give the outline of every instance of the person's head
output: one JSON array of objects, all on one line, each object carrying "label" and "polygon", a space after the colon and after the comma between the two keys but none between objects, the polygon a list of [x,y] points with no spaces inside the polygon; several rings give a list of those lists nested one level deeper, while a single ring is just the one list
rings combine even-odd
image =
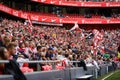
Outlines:
[{"label": "person's head", "polygon": [[16,47],[14,43],[12,41],[7,47],[8,52],[10,56],[15,54],[16,52]]},{"label": "person's head", "polygon": [[31,41],[29,46],[32,48],[35,48],[36,46],[34,42],[32,41]]},{"label": "person's head", "polygon": [[48,47],[48,53],[53,53],[54,49],[50,47],[49,49]]},{"label": "person's head", "polygon": [[73,59],[77,59],[77,55],[75,54],[72,55]]},{"label": "person's head", "polygon": [[25,47],[29,47],[29,41],[25,41]]},{"label": "person's head", "polygon": [[7,60],[8,58],[8,53],[6,48],[2,47],[0,47],[0,60]]},{"label": "person's head", "polygon": [[63,55],[67,58],[69,57],[69,54],[67,54]]},{"label": "person's head", "polygon": [[7,46],[10,42],[10,40],[6,35],[3,40],[4,45],[6,45]]},{"label": "person's head", "polygon": [[37,51],[40,52],[41,52],[41,48],[43,48],[41,46],[37,46]]},{"label": "person's head", "polygon": [[25,48],[25,44],[22,42],[20,43],[19,44],[20,49],[21,48]]}]

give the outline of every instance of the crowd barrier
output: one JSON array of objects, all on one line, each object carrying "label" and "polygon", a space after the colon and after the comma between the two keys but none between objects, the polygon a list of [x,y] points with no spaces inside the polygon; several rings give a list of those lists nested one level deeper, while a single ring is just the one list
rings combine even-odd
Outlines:
[{"label": "crowd barrier", "polygon": [[[62,70],[57,70],[53,69],[55,70],[45,71],[38,71],[30,73],[25,73],[25,75],[27,78],[27,80],[76,80],[76,77],[78,77],[86,74],[93,75],[93,76],[92,80],[94,80],[100,76],[105,74],[109,72],[114,70],[113,66],[111,65],[101,65],[100,68],[100,70],[97,69],[93,66],[88,66],[87,65],[88,69],[87,71],[84,71],[82,67],[78,67],[66,68]],[[0,80],[14,80],[12,75],[0,75]],[[49,62],[54,63],[57,61],[26,61],[29,63],[36,63],[34,62],[38,63],[43,62],[47,62],[47,63]],[[8,61],[0,61],[0,63],[8,63]]]}]

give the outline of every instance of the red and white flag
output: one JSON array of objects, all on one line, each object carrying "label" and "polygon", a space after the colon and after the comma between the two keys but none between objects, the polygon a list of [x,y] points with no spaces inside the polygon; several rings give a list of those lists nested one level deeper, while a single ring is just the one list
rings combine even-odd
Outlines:
[{"label": "red and white flag", "polygon": [[70,29],[71,31],[76,29],[80,27],[79,26],[76,22],[75,25]]},{"label": "red and white flag", "polygon": [[30,26],[33,26],[32,23],[30,16],[28,16],[28,22]]},{"label": "red and white flag", "polygon": [[28,16],[28,30],[31,34],[32,30],[32,26],[33,28],[32,22],[30,16]]},{"label": "red and white flag", "polygon": [[105,52],[105,47],[103,45],[100,49],[100,51],[103,55]]},{"label": "red and white flag", "polygon": [[[104,53],[104,47],[102,47],[99,49],[99,47],[102,42],[104,35],[105,34],[101,33],[96,29],[95,29],[92,31],[94,35],[93,42],[94,48],[95,48],[97,49],[93,49],[93,53],[96,54],[98,48],[102,53]],[[92,48],[91,47],[91,49],[92,49]]]},{"label": "red and white flag", "polygon": [[98,36],[96,36],[97,39],[101,41],[103,39],[104,35],[105,34],[99,33]]},{"label": "red and white flag", "polygon": [[95,36],[99,36],[98,35],[100,32],[96,29],[95,29],[92,31]]}]

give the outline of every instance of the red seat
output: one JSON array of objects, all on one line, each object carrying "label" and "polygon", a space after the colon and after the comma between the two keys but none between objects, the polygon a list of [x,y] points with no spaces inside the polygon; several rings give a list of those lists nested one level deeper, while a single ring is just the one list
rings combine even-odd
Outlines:
[{"label": "red seat", "polygon": [[56,66],[56,69],[58,70],[62,70],[66,67],[60,66]]},{"label": "red seat", "polygon": [[28,67],[30,65],[28,63],[24,63],[23,66],[24,67]]},{"label": "red seat", "polygon": [[33,69],[32,69],[28,67],[22,67],[20,68],[23,73],[29,72],[33,72]]},{"label": "red seat", "polygon": [[42,70],[45,71],[47,71],[52,70],[52,66],[46,65],[44,66],[42,66]]}]

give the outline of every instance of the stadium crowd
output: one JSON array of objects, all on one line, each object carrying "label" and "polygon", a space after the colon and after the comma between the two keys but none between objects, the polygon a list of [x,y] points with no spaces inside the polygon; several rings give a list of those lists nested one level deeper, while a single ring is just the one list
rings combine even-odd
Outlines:
[{"label": "stadium crowd", "polygon": [[[95,36],[92,34],[92,30],[83,30],[85,29],[77,30],[78,29],[71,31],[72,30],[68,30],[64,27],[56,27],[42,26],[34,25],[34,26],[30,28],[28,23],[23,23],[19,21],[15,21],[6,19],[3,19],[0,23],[0,60],[8,60],[13,59],[18,61],[33,60],[44,60],[42,61],[49,60],[57,60],[57,65],[61,65],[67,67],[72,67],[76,65],[73,63],[68,63],[68,61],[77,61],[84,60],[84,63],[88,65],[92,65],[93,62],[97,63],[99,65],[107,63],[112,63],[110,62],[118,63],[120,57],[114,54],[109,54],[103,49],[104,50],[98,49],[98,50],[97,54],[92,53],[93,37]],[[103,46],[115,52],[116,54],[118,51],[118,47],[120,44],[120,29],[112,30],[103,30],[104,29],[100,30],[100,32],[105,34],[104,35],[102,42],[99,46],[99,47]],[[27,65],[35,70],[36,70],[36,65],[32,64]],[[4,64],[0,64],[1,70],[4,68]],[[39,65],[43,66],[47,64],[46,63],[42,63]],[[22,67],[26,64],[21,64],[18,66]],[[64,61],[61,63],[62,59]],[[46,65],[51,65],[50,63]],[[30,72],[32,71],[34,70],[30,70]],[[98,69],[100,68],[98,67],[97,67]],[[64,65],[62,64],[65,63]],[[81,33],[82,31],[82,35]]]}]

